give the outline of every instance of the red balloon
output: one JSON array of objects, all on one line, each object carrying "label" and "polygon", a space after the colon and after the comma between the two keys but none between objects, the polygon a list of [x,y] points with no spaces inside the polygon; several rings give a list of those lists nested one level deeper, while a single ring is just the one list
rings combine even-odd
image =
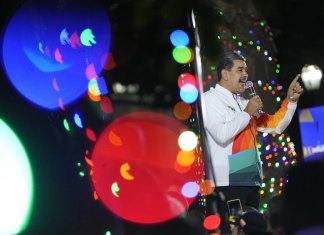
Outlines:
[{"label": "red balloon", "polygon": [[187,130],[186,126],[177,120],[165,115],[149,112],[139,112],[125,115],[115,120],[101,133],[93,150],[91,161],[93,162],[91,179],[95,191],[104,205],[113,213],[129,221],[146,224],[157,223],[172,219],[185,211],[196,198],[187,198],[181,194],[181,189],[184,184],[190,181],[199,180],[195,173],[197,169],[193,168],[184,173],[176,171],[174,165],[177,159],[177,155],[179,151],[178,138],[182,131]]},{"label": "red balloon", "polygon": [[208,230],[213,230],[219,227],[221,220],[220,216],[216,215],[210,215],[206,217],[203,224],[204,228],[206,228]]}]

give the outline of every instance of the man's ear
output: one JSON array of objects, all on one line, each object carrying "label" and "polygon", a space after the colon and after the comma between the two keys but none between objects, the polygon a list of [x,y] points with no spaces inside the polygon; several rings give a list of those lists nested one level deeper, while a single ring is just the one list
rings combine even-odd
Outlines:
[{"label": "man's ear", "polygon": [[222,69],[221,72],[222,77],[226,82],[228,79],[228,72],[227,74],[228,71],[224,69]]}]

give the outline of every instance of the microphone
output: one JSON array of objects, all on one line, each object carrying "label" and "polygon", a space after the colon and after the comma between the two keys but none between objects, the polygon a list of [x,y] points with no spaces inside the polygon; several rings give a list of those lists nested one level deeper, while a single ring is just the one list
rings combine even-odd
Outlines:
[{"label": "microphone", "polygon": [[255,90],[253,86],[253,82],[249,81],[248,80],[245,84],[247,90],[248,89],[250,97],[252,97],[256,96],[256,94]]},{"label": "microphone", "polygon": [[[252,97],[256,96],[256,92],[253,86],[253,82],[249,81],[248,80],[245,84],[245,86],[249,93],[250,97]],[[260,115],[264,113],[262,110],[258,110],[257,113]]]}]

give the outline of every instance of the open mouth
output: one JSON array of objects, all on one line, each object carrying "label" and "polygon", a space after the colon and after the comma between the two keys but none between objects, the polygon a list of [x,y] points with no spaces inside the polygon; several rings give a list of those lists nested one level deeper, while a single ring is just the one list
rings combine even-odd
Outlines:
[{"label": "open mouth", "polygon": [[239,84],[241,87],[245,87],[246,81],[247,83],[247,78],[243,78],[239,80]]}]

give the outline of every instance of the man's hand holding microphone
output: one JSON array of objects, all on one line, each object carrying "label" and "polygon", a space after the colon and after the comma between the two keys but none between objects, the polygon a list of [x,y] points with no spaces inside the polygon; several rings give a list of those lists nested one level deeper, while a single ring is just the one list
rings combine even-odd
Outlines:
[{"label": "man's hand holding microphone", "polygon": [[[263,113],[262,109],[263,107],[263,103],[260,97],[256,94],[255,90],[251,81],[247,81],[246,84],[246,89],[247,89],[249,93],[251,98],[248,103],[244,111],[248,113],[249,115],[253,115],[257,116]],[[300,77],[300,73],[299,75],[298,73],[289,86],[287,93],[287,98],[289,102],[297,102],[302,93],[303,93],[303,89],[298,81]]]},{"label": "man's hand holding microphone", "polygon": [[251,81],[247,81],[246,84],[246,88],[248,91],[251,98],[248,103],[245,109],[243,110],[246,112],[250,115],[255,115],[255,116],[259,115],[263,113],[262,109],[263,107],[263,103],[260,97],[256,94],[255,90]]}]

